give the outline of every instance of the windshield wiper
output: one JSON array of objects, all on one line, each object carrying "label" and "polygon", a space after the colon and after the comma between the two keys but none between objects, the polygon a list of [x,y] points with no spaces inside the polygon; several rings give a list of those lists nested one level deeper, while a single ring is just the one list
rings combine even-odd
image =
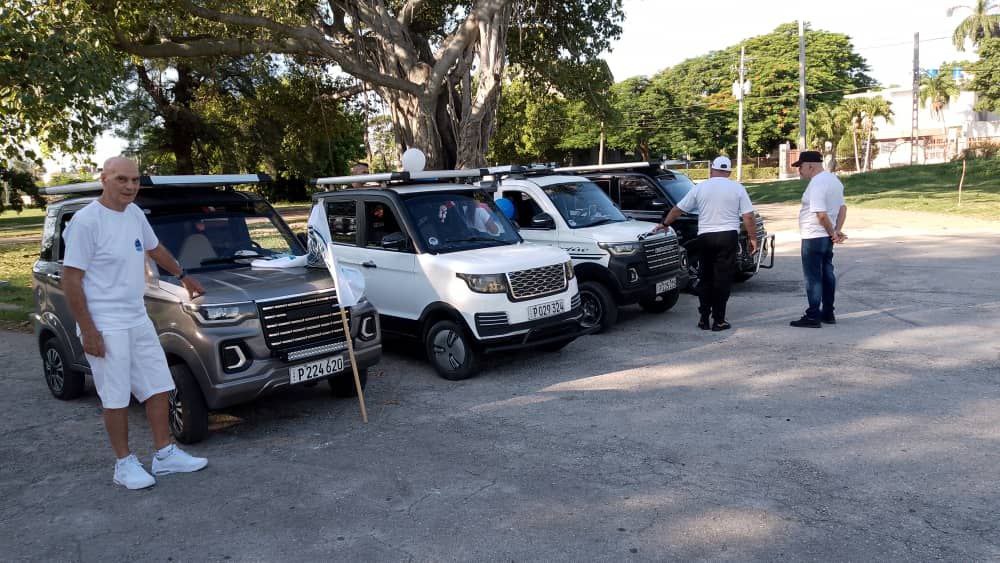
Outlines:
[{"label": "windshield wiper", "polygon": [[590,227],[602,225],[609,223],[616,222],[620,222],[614,219],[606,218],[597,221],[593,223],[587,225],[585,226]]},{"label": "windshield wiper", "polygon": [[255,252],[241,251],[241,253],[235,254],[228,256],[223,256],[203,259],[200,263],[201,266],[226,263],[234,263],[239,260],[257,258],[263,255]]}]

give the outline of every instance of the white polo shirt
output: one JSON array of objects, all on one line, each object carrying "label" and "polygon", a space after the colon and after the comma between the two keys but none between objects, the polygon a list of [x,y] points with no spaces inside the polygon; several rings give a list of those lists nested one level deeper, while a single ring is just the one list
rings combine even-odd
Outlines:
[{"label": "white polo shirt", "polygon": [[76,213],[72,218],[63,235],[66,250],[63,265],[84,271],[83,288],[88,310],[99,332],[135,328],[148,320],[144,303],[146,251],[157,248],[159,242],[142,210],[134,204],[129,204],[123,212],[114,211],[95,200]]},{"label": "white polo shirt", "polygon": [[729,231],[738,231],[742,215],[754,211],[745,186],[728,178],[716,177],[697,184],[676,206],[686,213],[698,213],[698,234]]},{"label": "white polo shirt", "polygon": [[799,217],[799,221],[801,238],[805,239],[829,237],[828,233],[818,220],[816,212],[826,212],[834,226],[836,224],[840,209],[845,203],[843,185],[835,174],[825,171],[813,177],[809,182],[803,194]]}]

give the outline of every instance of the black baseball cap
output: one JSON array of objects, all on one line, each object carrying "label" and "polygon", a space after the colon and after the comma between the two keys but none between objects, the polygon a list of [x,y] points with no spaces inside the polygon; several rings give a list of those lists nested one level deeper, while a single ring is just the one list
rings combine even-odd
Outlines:
[{"label": "black baseball cap", "polygon": [[792,167],[799,167],[803,163],[822,163],[823,161],[822,155],[816,151],[804,151],[800,153],[798,160],[791,164]]}]

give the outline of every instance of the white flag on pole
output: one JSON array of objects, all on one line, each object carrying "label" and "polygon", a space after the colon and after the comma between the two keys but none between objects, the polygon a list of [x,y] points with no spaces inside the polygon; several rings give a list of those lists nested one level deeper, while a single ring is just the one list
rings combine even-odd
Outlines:
[{"label": "white flag on pole", "polygon": [[355,268],[339,266],[332,251],[331,236],[325,206],[322,202],[318,202],[313,207],[308,220],[308,265],[318,267],[325,264],[330,274],[334,278],[338,293],[338,300],[341,306],[346,307],[355,305],[360,299],[364,293],[365,285],[363,274]]}]

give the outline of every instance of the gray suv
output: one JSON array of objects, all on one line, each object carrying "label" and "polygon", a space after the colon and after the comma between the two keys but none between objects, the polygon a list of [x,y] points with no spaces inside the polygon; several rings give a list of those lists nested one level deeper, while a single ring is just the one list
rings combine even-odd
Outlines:
[{"label": "gray suv", "polygon": [[[208,412],[298,384],[311,385],[325,378],[335,396],[356,396],[337,296],[331,277],[324,268],[251,269],[252,260],[262,257],[306,254],[305,245],[266,201],[254,194],[233,190],[232,185],[266,182],[266,175],[237,176],[143,177],[135,202],[146,214],[158,238],[206,289],[206,295],[191,299],[178,281],[147,260],[146,306],[164,349],[177,389],[170,394],[170,429],[177,440],[186,443],[201,441],[208,432]],[[95,182],[48,189],[46,195],[71,194],[47,207],[40,256],[33,268],[35,307],[32,317],[47,384],[55,398],[70,400],[82,394],[89,368],[60,284],[64,251],[61,235],[72,215],[96,198],[101,186]],[[366,381],[367,369],[381,359],[381,335],[375,308],[364,298],[349,310],[349,325],[362,386]]]}]

